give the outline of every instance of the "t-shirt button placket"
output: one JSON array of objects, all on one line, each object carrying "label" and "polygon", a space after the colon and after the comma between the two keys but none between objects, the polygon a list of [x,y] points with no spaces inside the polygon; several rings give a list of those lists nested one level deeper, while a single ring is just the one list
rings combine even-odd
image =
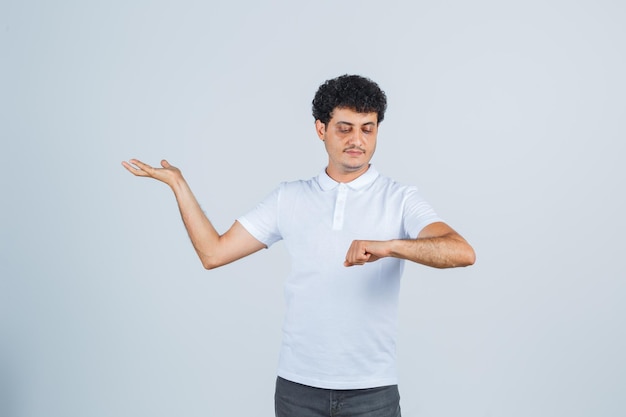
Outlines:
[{"label": "t-shirt button placket", "polygon": [[333,230],[342,230],[343,226],[344,218],[345,205],[347,197],[348,187],[344,184],[339,184],[334,212],[333,225]]}]

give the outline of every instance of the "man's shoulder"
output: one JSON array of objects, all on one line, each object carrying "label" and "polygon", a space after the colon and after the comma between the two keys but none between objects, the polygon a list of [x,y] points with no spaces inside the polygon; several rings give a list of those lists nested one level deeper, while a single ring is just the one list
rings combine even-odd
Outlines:
[{"label": "man's shoulder", "polygon": [[282,192],[303,191],[317,189],[319,189],[318,176],[316,176],[306,179],[302,179],[288,180],[281,182],[277,188]]},{"label": "man's shoulder", "polygon": [[403,192],[408,192],[417,191],[417,186],[405,183],[398,181],[391,177],[385,175],[379,172],[378,175],[374,182],[373,182],[376,186]]}]

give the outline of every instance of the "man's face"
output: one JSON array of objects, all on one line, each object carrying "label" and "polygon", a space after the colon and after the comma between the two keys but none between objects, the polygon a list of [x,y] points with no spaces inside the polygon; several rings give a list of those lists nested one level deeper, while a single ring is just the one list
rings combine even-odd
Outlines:
[{"label": "man's face", "polygon": [[343,108],[335,108],[330,121],[325,125],[320,121],[316,120],[316,130],[320,139],[324,141],[325,147],[329,157],[328,174],[331,178],[344,182],[352,180],[367,170],[375,149],[378,130],[377,113],[359,113],[351,109]]}]

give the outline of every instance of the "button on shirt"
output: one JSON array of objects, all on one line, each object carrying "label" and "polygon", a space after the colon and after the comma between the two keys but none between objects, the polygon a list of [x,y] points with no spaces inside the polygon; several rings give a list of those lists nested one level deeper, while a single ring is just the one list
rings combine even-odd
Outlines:
[{"label": "button on shirt", "polygon": [[351,242],[356,239],[373,240],[414,239],[427,224],[441,221],[429,204],[423,200],[415,187],[402,185],[380,174],[371,166],[364,174],[349,183],[337,183],[324,172],[308,180],[283,183],[255,208],[238,220],[254,237],[268,246],[283,239],[292,260],[292,270],[285,283],[286,312],[278,370],[279,377],[310,386],[332,389],[357,389],[397,384],[396,360],[397,312],[400,278],[405,261],[394,258],[385,258],[361,266],[345,267],[343,263]]}]

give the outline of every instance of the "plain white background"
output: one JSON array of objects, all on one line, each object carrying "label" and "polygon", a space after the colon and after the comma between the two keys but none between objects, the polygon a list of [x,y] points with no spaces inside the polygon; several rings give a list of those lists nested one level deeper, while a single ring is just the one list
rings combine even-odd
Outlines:
[{"label": "plain white background", "polygon": [[401,293],[400,380],[403,415],[427,417],[619,416],[626,412],[624,239],[624,152],[626,101],[626,7],[619,1],[585,1],[300,2],[4,1],[0,5],[0,191],[0,415],[11,417],[52,416],[273,416],[273,390],[283,308],[282,284],[290,265],[282,244],[215,271],[203,271],[183,229],[172,194],[163,184],[130,176],[119,163],[135,156],[155,165],[164,157],[181,169],[216,227],[223,231],[282,181],[311,177],[324,167],[327,158],[315,133],[309,104],[320,82],[343,73],[356,73],[375,79],[388,94],[389,110],[381,127],[375,164],[382,173],[418,187],[439,213],[474,245],[479,259],[471,268],[443,271],[407,264]]}]

